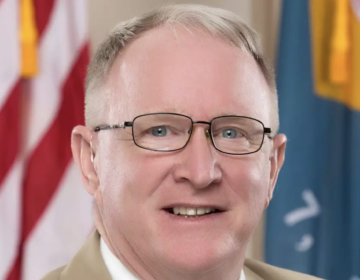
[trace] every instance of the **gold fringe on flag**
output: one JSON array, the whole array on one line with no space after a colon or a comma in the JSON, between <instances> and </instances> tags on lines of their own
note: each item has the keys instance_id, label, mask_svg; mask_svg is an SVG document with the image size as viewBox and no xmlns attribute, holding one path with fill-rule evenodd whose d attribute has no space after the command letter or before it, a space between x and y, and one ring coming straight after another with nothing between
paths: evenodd
<instances>
[{"instance_id":1,"label":"gold fringe on flag","mask_svg":"<svg viewBox=\"0 0 360 280\"><path fill-rule=\"evenodd\" d=\"M350 34L349 27L350 9L349 0L335 0L335 8L333 25L333 31L331 40L330 61L330 79L333 83L338 84L344 84L349 81L350 69L349 59L350 55Z\"/></svg>"},{"instance_id":2,"label":"gold fringe on flag","mask_svg":"<svg viewBox=\"0 0 360 280\"><path fill-rule=\"evenodd\" d=\"M339 102L354 110L360 111L360 21L357 15L357 5L350 5L356 1L348 0L308 0L310 5L311 19L312 48L313 66L315 92L321 97Z\"/></svg>"},{"instance_id":3,"label":"gold fringe on flag","mask_svg":"<svg viewBox=\"0 0 360 280\"><path fill-rule=\"evenodd\" d=\"M37 72L37 43L38 37L35 20L35 15L33 1L31 0L21 0L21 26L20 37L22 52L21 73L22 77L26 78L30 78L35 76Z\"/></svg>"}]
</instances>

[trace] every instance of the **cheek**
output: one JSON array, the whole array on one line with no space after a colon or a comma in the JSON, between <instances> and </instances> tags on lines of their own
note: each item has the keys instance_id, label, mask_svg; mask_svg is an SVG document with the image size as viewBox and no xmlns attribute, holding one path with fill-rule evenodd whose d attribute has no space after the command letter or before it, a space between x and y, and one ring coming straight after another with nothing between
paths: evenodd
<instances>
[{"instance_id":1,"label":"cheek","mask_svg":"<svg viewBox=\"0 0 360 280\"><path fill-rule=\"evenodd\" d=\"M266 190L269 182L269 177L270 173L269 164L262 161L262 163L258 161L247 161L237 164L229 165L227 169L228 170L227 174L232 187L234 191L240 194L245 195L259 194ZM244 197L245 199L249 197Z\"/></svg>"},{"instance_id":2,"label":"cheek","mask_svg":"<svg viewBox=\"0 0 360 280\"><path fill-rule=\"evenodd\" d=\"M120 213L127 213L131 216L137 214L134 213L150 207L151 198L166 178L168 171L171 167L171 162L165 157L160 157L150 151L143 150L137 147L124 147L116 149L116 147L110 148L102 156L101 166L103 171L100 176L101 190L104 203L108 202L107 208L111 208L119 215L123 215Z\"/></svg>"},{"instance_id":3,"label":"cheek","mask_svg":"<svg viewBox=\"0 0 360 280\"><path fill-rule=\"evenodd\" d=\"M256 220L261 214L264 208L266 199L267 197L270 180L270 164L264 155L258 154L256 158L252 158L241 160L237 164L231 163L226 168L227 171L226 176L227 180L232 192L236 194L233 195L233 203L240 209L241 215L245 213L248 217L250 219Z\"/></svg>"},{"instance_id":4,"label":"cheek","mask_svg":"<svg viewBox=\"0 0 360 280\"><path fill-rule=\"evenodd\" d=\"M117 212L123 212L130 206L135 206L138 201L137 201L142 195L143 188L140 187L144 184L142 178L146 178L146 174L142 176L137 175L138 163L130 158L125 154L123 154L119 157L113 156L117 153L110 154L104 155L102 162L101 161L103 171L100 176L100 185L104 203L108 202L107 208L113 208L117 210Z\"/></svg>"},{"instance_id":5,"label":"cheek","mask_svg":"<svg viewBox=\"0 0 360 280\"><path fill-rule=\"evenodd\" d=\"M146 201L146 179L148 176L146 169L143 169L143 175L138 174L138 170L142 170L142 163L135 160L131 154L112 150L114 152L103 153L101 162L102 170L100 177L100 190L102 198L102 217L106 230L114 236L122 237L131 236L137 239L136 235L142 232L140 225L144 225L144 215L142 215L140 210Z\"/></svg>"},{"instance_id":6,"label":"cheek","mask_svg":"<svg viewBox=\"0 0 360 280\"><path fill-rule=\"evenodd\" d=\"M251 206L255 208L260 205L263 207L263 202L265 201L268 191L269 185L270 173L269 164L265 162L260 163L256 162L253 164L249 165L247 170L249 181L249 187L247 190L249 196L248 200Z\"/></svg>"},{"instance_id":7,"label":"cheek","mask_svg":"<svg viewBox=\"0 0 360 280\"><path fill-rule=\"evenodd\" d=\"M101 191L103 198L103 208L102 206L104 224L108 231L118 238L123 237L132 247L139 247L143 253L151 247L149 245L152 240L158 240L152 233L157 232L154 228L154 222L152 218L154 215L154 208L152 204L159 188L164 181L168 170L172 163L166 158L158 158L152 153L135 147L118 153L110 152L104 155L101 163L103 167L104 172L101 176Z\"/></svg>"}]
</instances>

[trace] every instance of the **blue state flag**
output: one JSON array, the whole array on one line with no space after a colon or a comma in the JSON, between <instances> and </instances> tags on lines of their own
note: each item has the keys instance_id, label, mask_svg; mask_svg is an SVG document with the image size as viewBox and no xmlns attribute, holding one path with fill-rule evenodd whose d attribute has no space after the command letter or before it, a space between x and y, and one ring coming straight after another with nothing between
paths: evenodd
<instances>
[{"instance_id":1,"label":"blue state flag","mask_svg":"<svg viewBox=\"0 0 360 280\"><path fill-rule=\"evenodd\" d=\"M266 261L274 265L314 275L331 280L360 280L360 0L284 0L282 14L277 68L280 116L280 132L285 133L288 138L285 163L279 177L275 192L266 216Z\"/></svg>"}]
</instances>

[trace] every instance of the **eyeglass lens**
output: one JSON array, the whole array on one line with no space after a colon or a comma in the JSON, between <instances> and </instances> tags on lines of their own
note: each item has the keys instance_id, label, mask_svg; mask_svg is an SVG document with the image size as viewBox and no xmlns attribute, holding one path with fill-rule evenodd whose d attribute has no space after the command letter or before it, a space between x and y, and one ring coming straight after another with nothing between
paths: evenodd
<instances>
[{"instance_id":1,"label":"eyeglass lens","mask_svg":"<svg viewBox=\"0 0 360 280\"><path fill-rule=\"evenodd\" d=\"M133 127L133 135L135 143L142 148L158 151L172 151L180 149L184 147L190 139L192 127L192 120L188 117L182 115L172 114L151 114L138 117L134 120ZM254 119L235 116L223 116L212 120L211 129L212 140L216 148L223 152L233 154L239 154L255 152L261 147L264 135L264 127L262 123Z\"/></svg>"}]
</instances>

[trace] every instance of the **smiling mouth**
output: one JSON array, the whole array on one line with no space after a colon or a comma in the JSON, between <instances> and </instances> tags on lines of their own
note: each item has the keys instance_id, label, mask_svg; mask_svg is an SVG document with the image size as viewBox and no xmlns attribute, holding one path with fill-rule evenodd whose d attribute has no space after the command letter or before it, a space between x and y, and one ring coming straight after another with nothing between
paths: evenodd
<instances>
[{"instance_id":1,"label":"smiling mouth","mask_svg":"<svg viewBox=\"0 0 360 280\"><path fill-rule=\"evenodd\" d=\"M165 208L164 210L171 214L181 217L188 218L195 218L207 215L224 212L220 210L215 208L209 207L200 207L196 208L192 207L174 207L172 208Z\"/></svg>"}]
</instances>

